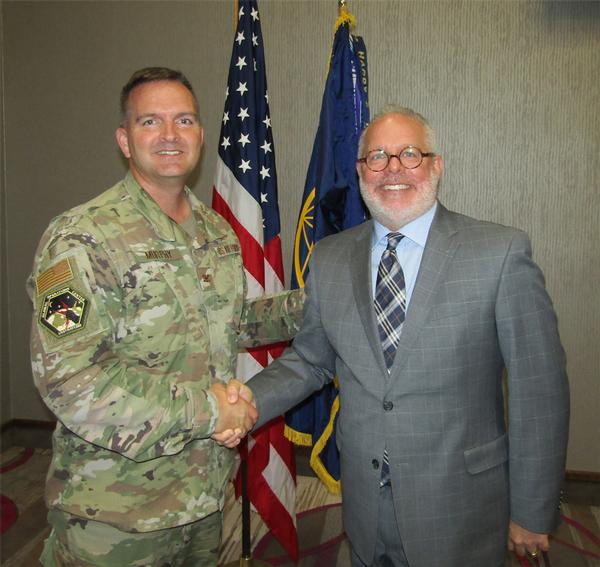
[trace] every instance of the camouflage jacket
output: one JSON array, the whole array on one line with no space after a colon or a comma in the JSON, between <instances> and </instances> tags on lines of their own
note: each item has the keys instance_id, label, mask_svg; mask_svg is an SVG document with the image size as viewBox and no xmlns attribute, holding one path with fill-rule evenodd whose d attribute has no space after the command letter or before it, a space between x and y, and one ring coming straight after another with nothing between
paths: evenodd
<instances>
[{"instance_id":1,"label":"camouflage jacket","mask_svg":"<svg viewBox=\"0 0 600 567\"><path fill-rule=\"evenodd\" d=\"M214 381L227 381L234 375L237 349L287 339L298 330L304 295L293 292L254 301L244 301L246 286L238 240L227 223L186 190L197 224L197 236L192 238L166 215L130 175L100 196L55 218L42 237L27 286L34 308L31 341L32 366L35 383L46 404L59 419L53 438L54 455L47 479L46 504L85 518L107 523L126 531L151 531L195 521L222 507L223 488L231 474L236 452L218 446L211 438L218 413L213 397L206 392Z\"/></svg>"}]
</instances>

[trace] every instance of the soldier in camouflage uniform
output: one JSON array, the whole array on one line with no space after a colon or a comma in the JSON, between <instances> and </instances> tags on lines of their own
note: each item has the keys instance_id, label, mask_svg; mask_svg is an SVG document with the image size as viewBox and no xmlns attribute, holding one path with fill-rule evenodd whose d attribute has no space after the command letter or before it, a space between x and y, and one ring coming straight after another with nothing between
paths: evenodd
<instances>
[{"instance_id":1,"label":"soldier in camouflage uniform","mask_svg":"<svg viewBox=\"0 0 600 567\"><path fill-rule=\"evenodd\" d=\"M43 399L59 420L53 438L53 458L47 478L46 498L52 530L41 559L44 565L149 565L217 565L224 489L235 463L236 453L222 446L234 431L247 433L257 418L251 403L228 404L224 384L234 375L237 349L287 339L297 330L303 302L301 293L288 293L252 301L245 300L246 285L239 244L228 223L202 203L183 184L199 159L202 137L196 100L188 81L178 72L159 67L137 71L122 91L123 124L117 131L117 140L131 167L125 179L98 197L55 218L41 239L27 288L34 306L31 345L33 377Z\"/></svg>"}]
</instances>

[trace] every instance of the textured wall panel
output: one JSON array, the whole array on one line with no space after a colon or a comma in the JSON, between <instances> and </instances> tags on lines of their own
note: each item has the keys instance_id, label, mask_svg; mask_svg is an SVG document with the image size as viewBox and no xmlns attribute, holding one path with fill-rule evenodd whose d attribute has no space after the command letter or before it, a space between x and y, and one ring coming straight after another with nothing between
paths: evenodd
<instances>
[{"instance_id":1,"label":"textured wall panel","mask_svg":"<svg viewBox=\"0 0 600 567\"><path fill-rule=\"evenodd\" d=\"M559 315L561 333L567 350L573 397L572 431L568 466L573 469L600 471L600 452L596 447L600 431L599 338L598 310L600 291L598 188L600 184L600 2L441 1L349 0L369 52L371 109L393 101L413 107L429 117L437 131L446 166L440 198L447 206L474 216L523 228L531 235L535 258L542 266ZM38 237L52 215L93 196L119 178L124 170L113 143L118 89L134 69L148 64L170 65L186 71L196 88L207 133L201 169L192 182L198 195L208 203L233 33L233 1L166 2L5 2L6 124L8 232L13 403L17 418L43 414L30 381L27 350L28 308L22 287ZM260 0L278 170L285 267L289 273L293 234L318 117L337 7L335 0L303 1Z\"/></svg>"}]
</instances>

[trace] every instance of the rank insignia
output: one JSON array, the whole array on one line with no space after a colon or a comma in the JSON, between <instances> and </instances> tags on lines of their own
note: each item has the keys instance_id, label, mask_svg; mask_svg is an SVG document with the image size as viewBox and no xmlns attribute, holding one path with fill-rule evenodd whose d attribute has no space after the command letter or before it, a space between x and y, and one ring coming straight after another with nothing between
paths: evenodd
<instances>
[{"instance_id":1,"label":"rank insignia","mask_svg":"<svg viewBox=\"0 0 600 567\"><path fill-rule=\"evenodd\" d=\"M57 337L62 337L73 333L83 328L85 325L89 308L89 301L81 294L70 287L66 287L49 293L44 299L40 314L39 322Z\"/></svg>"},{"instance_id":2,"label":"rank insignia","mask_svg":"<svg viewBox=\"0 0 600 567\"><path fill-rule=\"evenodd\" d=\"M208 290L213 288L214 284L213 279L214 281L214 273L212 268L199 268L198 273L200 284L202 290Z\"/></svg>"}]
</instances>

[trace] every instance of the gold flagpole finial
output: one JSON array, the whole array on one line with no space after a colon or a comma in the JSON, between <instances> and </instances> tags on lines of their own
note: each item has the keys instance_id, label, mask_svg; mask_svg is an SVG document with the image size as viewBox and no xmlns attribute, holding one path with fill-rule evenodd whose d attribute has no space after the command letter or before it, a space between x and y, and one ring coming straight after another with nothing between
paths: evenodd
<instances>
[{"instance_id":1,"label":"gold flagpole finial","mask_svg":"<svg viewBox=\"0 0 600 567\"><path fill-rule=\"evenodd\" d=\"M347 2L346 0L338 0L338 17L335 24L334 28L336 31L338 27L347 22L351 31L355 28L356 24L356 20L354 16L348 11Z\"/></svg>"}]
</instances>

